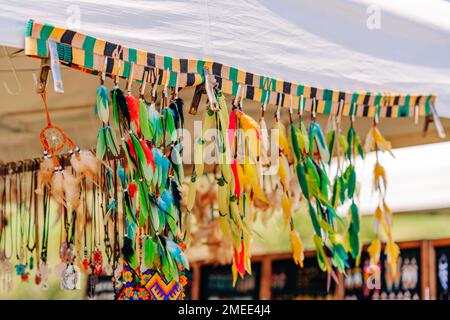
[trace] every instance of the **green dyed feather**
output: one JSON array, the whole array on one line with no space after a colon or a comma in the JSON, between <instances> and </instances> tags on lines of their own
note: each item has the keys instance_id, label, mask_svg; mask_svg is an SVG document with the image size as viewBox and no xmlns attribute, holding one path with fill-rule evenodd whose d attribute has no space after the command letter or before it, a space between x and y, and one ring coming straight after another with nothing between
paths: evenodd
<instances>
[{"instance_id":1,"label":"green dyed feather","mask_svg":"<svg viewBox=\"0 0 450 320\"><path fill-rule=\"evenodd\" d=\"M111 94L112 100L113 112L113 116L114 122L117 127L119 126L119 117L117 99L117 90L112 90Z\"/></svg>"},{"instance_id":2,"label":"green dyed feather","mask_svg":"<svg viewBox=\"0 0 450 320\"><path fill-rule=\"evenodd\" d=\"M350 170L348 180L348 185L347 194L349 199L351 199L353 198L356 187L356 174L355 169L353 165L351 165L349 166Z\"/></svg>"},{"instance_id":3,"label":"green dyed feather","mask_svg":"<svg viewBox=\"0 0 450 320\"><path fill-rule=\"evenodd\" d=\"M317 236L321 237L321 232L319 220L315 212L314 208L308 200L308 202L309 212L314 230Z\"/></svg>"},{"instance_id":4,"label":"green dyed feather","mask_svg":"<svg viewBox=\"0 0 450 320\"><path fill-rule=\"evenodd\" d=\"M310 195L309 196L308 184L305 170L301 163L299 161L296 166L297 177L301 188L302 192L306 199L309 199Z\"/></svg>"},{"instance_id":5,"label":"green dyed feather","mask_svg":"<svg viewBox=\"0 0 450 320\"><path fill-rule=\"evenodd\" d=\"M338 206L340 198L340 189L341 189L340 185L340 181L339 177L335 177L333 185L332 197L331 202L332 206L335 208Z\"/></svg>"},{"instance_id":6,"label":"green dyed feather","mask_svg":"<svg viewBox=\"0 0 450 320\"><path fill-rule=\"evenodd\" d=\"M115 134L114 130L109 126L108 125L105 129L106 143L107 141L108 148L112 154L116 157L119 155L119 148Z\"/></svg>"},{"instance_id":7,"label":"green dyed feather","mask_svg":"<svg viewBox=\"0 0 450 320\"><path fill-rule=\"evenodd\" d=\"M324 249L322 244L322 240L319 236L315 235L314 234L313 238L316 249L316 253L317 259L319 266L322 271L327 271L328 269L328 264Z\"/></svg>"},{"instance_id":8,"label":"green dyed feather","mask_svg":"<svg viewBox=\"0 0 450 320\"><path fill-rule=\"evenodd\" d=\"M152 225L154 229L155 230L160 231L160 221L159 217L158 210L155 204L152 202L149 207L151 220Z\"/></svg>"},{"instance_id":9,"label":"green dyed feather","mask_svg":"<svg viewBox=\"0 0 450 320\"><path fill-rule=\"evenodd\" d=\"M103 159L106 153L106 144L105 131L103 127L101 127L98 133L96 151L96 157L99 159Z\"/></svg>"},{"instance_id":10,"label":"green dyed feather","mask_svg":"<svg viewBox=\"0 0 450 320\"><path fill-rule=\"evenodd\" d=\"M143 227L147 221L148 220L149 204L149 197L145 183L143 181L139 181L139 179L134 179L138 181L135 181L138 187L139 197L139 201L140 205L139 210L139 218L140 226Z\"/></svg>"},{"instance_id":11,"label":"green dyed feather","mask_svg":"<svg viewBox=\"0 0 450 320\"><path fill-rule=\"evenodd\" d=\"M305 154L310 152L309 146L310 147L309 139L309 135L303 120L304 119L300 118L300 123L299 127L300 131L299 138L299 145Z\"/></svg>"},{"instance_id":12,"label":"green dyed feather","mask_svg":"<svg viewBox=\"0 0 450 320\"><path fill-rule=\"evenodd\" d=\"M298 137L297 135L297 131L294 125L295 124L291 122L290 125L290 134L292 146L294 153L298 162L299 161L301 160L301 155L299 147Z\"/></svg>"},{"instance_id":13,"label":"green dyed feather","mask_svg":"<svg viewBox=\"0 0 450 320\"><path fill-rule=\"evenodd\" d=\"M346 196L345 194L347 189L348 184L347 186L346 180L343 176L339 176L340 186L339 195L341 204L345 202Z\"/></svg>"},{"instance_id":14,"label":"green dyed feather","mask_svg":"<svg viewBox=\"0 0 450 320\"><path fill-rule=\"evenodd\" d=\"M144 263L148 269L153 269L156 255L157 251L157 244L152 238L148 237L144 239L143 248Z\"/></svg>"},{"instance_id":15,"label":"green dyed feather","mask_svg":"<svg viewBox=\"0 0 450 320\"><path fill-rule=\"evenodd\" d=\"M334 146L335 142L335 138L336 132L333 130L332 130L328 132L327 135L328 148L330 155L328 163L330 165L332 157L333 157Z\"/></svg>"},{"instance_id":16,"label":"green dyed feather","mask_svg":"<svg viewBox=\"0 0 450 320\"><path fill-rule=\"evenodd\" d=\"M144 99L140 99L139 112L139 124L141 131L142 135L145 139L146 140L151 141L153 137L150 128L149 124L147 107L146 103Z\"/></svg>"},{"instance_id":17,"label":"green dyed feather","mask_svg":"<svg viewBox=\"0 0 450 320\"><path fill-rule=\"evenodd\" d=\"M351 219L351 220L348 231L349 239L350 251L353 258L356 259L359 254L360 248L359 238L360 224L359 218L358 209L355 203L353 202L350 207Z\"/></svg>"},{"instance_id":18,"label":"green dyed feather","mask_svg":"<svg viewBox=\"0 0 450 320\"><path fill-rule=\"evenodd\" d=\"M314 150L314 141L315 141L322 161L326 163L328 163L330 159L330 155L327 146L326 142L319 124L315 121L311 121L310 124L309 136L310 144L310 151Z\"/></svg>"}]
</instances>

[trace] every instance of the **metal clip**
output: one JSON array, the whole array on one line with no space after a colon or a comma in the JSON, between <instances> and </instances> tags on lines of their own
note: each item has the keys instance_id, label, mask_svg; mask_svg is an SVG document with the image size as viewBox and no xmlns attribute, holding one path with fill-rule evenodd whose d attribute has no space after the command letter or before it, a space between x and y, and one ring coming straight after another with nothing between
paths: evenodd
<instances>
[{"instance_id":1,"label":"metal clip","mask_svg":"<svg viewBox=\"0 0 450 320\"><path fill-rule=\"evenodd\" d=\"M48 45L50 58L50 62L54 84L54 89L56 93L64 93L64 90L62 78L61 74L59 57L56 43L53 39L49 39L48 41Z\"/></svg>"},{"instance_id":2,"label":"metal clip","mask_svg":"<svg viewBox=\"0 0 450 320\"><path fill-rule=\"evenodd\" d=\"M41 65L40 70L39 81L37 84L36 93L41 94L45 92L48 78L48 76L50 69L50 62L48 58L44 58L42 59L41 60Z\"/></svg>"}]
</instances>

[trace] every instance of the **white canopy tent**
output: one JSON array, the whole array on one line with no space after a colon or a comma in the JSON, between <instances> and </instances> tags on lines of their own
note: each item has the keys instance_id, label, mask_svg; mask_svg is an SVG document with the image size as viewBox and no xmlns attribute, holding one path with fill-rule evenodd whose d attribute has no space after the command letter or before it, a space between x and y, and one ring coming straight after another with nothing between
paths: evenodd
<instances>
[{"instance_id":1,"label":"white canopy tent","mask_svg":"<svg viewBox=\"0 0 450 320\"><path fill-rule=\"evenodd\" d=\"M18 0L12 1L0 0L0 45L23 49L27 22L31 19L75 30L116 43L151 52L183 58L208 59L266 76L319 87L347 91L366 91L435 94L438 112L443 117L450 117L450 3L442 0L314 0L278 0L220 1L216 0L144 1L45 0L35 1ZM450 151L448 143L398 150L396 160L382 159L390 180L388 198L394 212L449 207L450 179L446 173L450 172L450 163L442 160ZM34 94L34 84L30 75L21 76L24 94L20 96L4 95L0 112L0 147L3 151L0 160L10 160L19 155L17 145L27 145L28 154L20 152L20 156L38 155L40 148L36 135L42 127L40 102ZM90 146L94 144L97 124L93 111L94 93L99 80L89 75L63 68L63 79L67 89L65 94L51 97L55 116L69 134L75 134L80 145ZM385 119L380 125L387 123L385 132L388 137L401 135L401 145L417 144L417 132L420 128L414 127L410 119ZM358 179L367 183L361 190L361 213L372 213L375 205L370 193L373 158L370 154L364 166L359 166ZM14 58L14 64L24 72L34 72L38 66L37 60L22 56ZM0 59L2 74L0 80L11 81L9 65ZM364 128L360 135L365 134L370 121L361 119L355 124ZM23 125L15 126L13 120L26 114L29 118L21 119ZM65 109L65 117L57 115L58 109Z\"/></svg>"},{"instance_id":2,"label":"white canopy tent","mask_svg":"<svg viewBox=\"0 0 450 320\"><path fill-rule=\"evenodd\" d=\"M0 25L1 31L0 44L23 49L27 20L32 19L75 30L116 43L151 52L183 58L208 59L243 69L251 72L284 80L320 87L348 91L392 92L433 94L437 95L437 110L442 117L450 117L450 8L450 3L442 0L354 0L338 1L332 0L298 1L278 0L222 1L216 0L150 1L113 0L108 1L78 0L43 0L37 1L17 0L13 1L1 0Z\"/></svg>"}]
</instances>

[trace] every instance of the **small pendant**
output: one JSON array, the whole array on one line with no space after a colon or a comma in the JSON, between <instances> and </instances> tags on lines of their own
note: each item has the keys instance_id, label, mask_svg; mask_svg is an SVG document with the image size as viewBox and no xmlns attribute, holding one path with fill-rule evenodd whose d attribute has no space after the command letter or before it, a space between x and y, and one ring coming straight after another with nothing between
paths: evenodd
<instances>
[{"instance_id":1,"label":"small pendant","mask_svg":"<svg viewBox=\"0 0 450 320\"><path fill-rule=\"evenodd\" d=\"M94 268L94 272L96 275L100 275L102 272L103 267L102 262L102 253L100 249L100 248L97 247L94 251L93 254Z\"/></svg>"},{"instance_id":2,"label":"small pendant","mask_svg":"<svg viewBox=\"0 0 450 320\"><path fill-rule=\"evenodd\" d=\"M95 297L95 289L98 282L98 276L94 274L90 274L88 277L87 282L87 293L89 298L92 299Z\"/></svg>"},{"instance_id":3,"label":"small pendant","mask_svg":"<svg viewBox=\"0 0 450 320\"><path fill-rule=\"evenodd\" d=\"M76 254L75 246L71 243L70 243L65 242L61 244L60 250L60 254L61 260L63 263L70 264L74 261Z\"/></svg>"},{"instance_id":4,"label":"small pendant","mask_svg":"<svg viewBox=\"0 0 450 320\"><path fill-rule=\"evenodd\" d=\"M112 275L113 273L113 271L111 265L108 263L106 263L103 267L103 273L106 275Z\"/></svg>"},{"instance_id":5,"label":"small pendant","mask_svg":"<svg viewBox=\"0 0 450 320\"><path fill-rule=\"evenodd\" d=\"M41 289L43 290L47 290L48 288L48 276L50 272L50 270L48 267L46 262L41 261L41 262L38 267L37 273L35 279L35 283L40 286Z\"/></svg>"},{"instance_id":6,"label":"small pendant","mask_svg":"<svg viewBox=\"0 0 450 320\"><path fill-rule=\"evenodd\" d=\"M0 256L0 291L7 293L11 291L12 289L13 267L9 260L7 260L4 256Z\"/></svg>"},{"instance_id":7,"label":"small pendant","mask_svg":"<svg viewBox=\"0 0 450 320\"><path fill-rule=\"evenodd\" d=\"M73 290L78 289L79 277L79 273L77 269L77 267L72 264L67 264L64 268L61 277L61 288L64 290Z\"/></svg>"},{"instance_id":8,"label":"small pendant","mask_svg":"<svg viewBox=\"0 0 450 320\"><path fill-rule=\"evenodd\" d=\"M20 263L20 264L15 265L16 274L19 276L23 276L25 274L25 270L26 266L24 264Z\"/></svg>"}]
</instances>

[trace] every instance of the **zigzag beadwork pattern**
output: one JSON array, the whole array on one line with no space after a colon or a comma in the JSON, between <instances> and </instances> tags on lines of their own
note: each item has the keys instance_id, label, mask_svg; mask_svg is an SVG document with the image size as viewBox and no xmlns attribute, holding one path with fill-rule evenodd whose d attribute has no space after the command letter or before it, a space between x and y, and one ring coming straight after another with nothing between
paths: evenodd
<instances>
[{"instance_id":1,"label":"zigzag beadwork pattern","mask_svg":"<svg viewBox=\"0 0 450 320\"><path fill-rule=\"evenodd\" d=\"M184 295L182 287L179 282L173 280L167 283L157 271L149 269L142 273L138 273L125 262L124 261L122 275L124 283L117 298L119 300L182 300Z\"/></svg>"},{"instance_id":2,"label":"zigzag beadwork pattern","mask_svg":"<svg viewBox=\"0 0 450 320\"><path fill-rule=\"evenodd\" d=\"M339 113L344 116L374 117L376 113L380 117L393 118L414 117L417 105L419 116L425 116L431 114L431 107L437 98L433 95L401 94L365 92L356 92L352 93L297 84L248 72L243 70L212 61L177 58L160 55L119 45L74 31L29 20L25 42L25 53L30 56L42 58L48 56L47 40L52 39L57 42L60 61L69 66L89 73L96 74L102 72L110 76L131 77L138 82L143 81L143 77L146 71L153 73L153 80L157 79L158 84L165 83L169 77L169 86L176 87L196 86L204 82L203 68L208 68L215 77L223 93L235 96L241 86L246 99L269 104L297 108L303 105L304 111L311 111L313 105L316 105L316 112L322 114L335 114Z\"/></svg>"}]
</instances>

